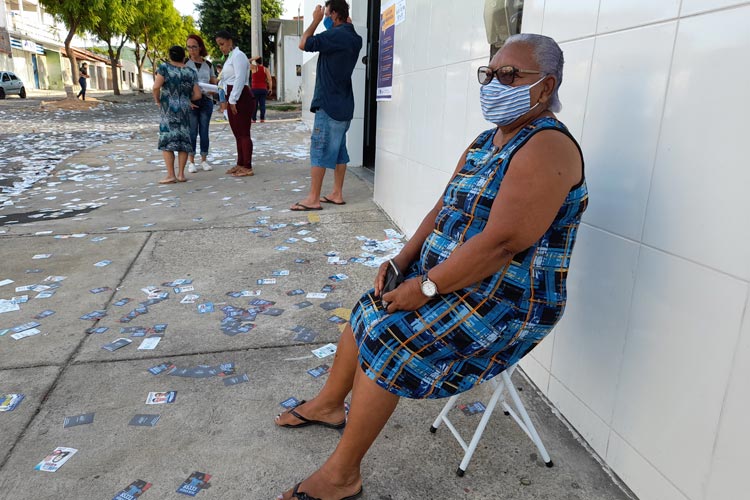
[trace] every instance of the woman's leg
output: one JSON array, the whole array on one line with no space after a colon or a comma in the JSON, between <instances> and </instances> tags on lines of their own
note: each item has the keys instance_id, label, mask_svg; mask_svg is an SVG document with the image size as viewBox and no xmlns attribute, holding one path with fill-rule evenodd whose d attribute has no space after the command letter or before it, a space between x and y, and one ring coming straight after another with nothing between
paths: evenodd
<instances>
[{"instance_id":1,"label":"woman's leg","mask_svg":"<svg viewBox=\"0 0 750 500\"><path fill-rule=\"evenodd\" d=\"M174 152L170 151L162 151L165 164L167 172L167 177L161 181L159 181L163 183L168 182L173 182L176 180L174 166L174 158L175 160Z\"/></svg>"},{"instance_id":2,"label":"woman's leg","mask_svg":"<svg viewBox=\"0 0 750 500\"><path fill-rule=\"evenodd\" d=\"M259 96L260 90L254 89L253 88L252 93L257 103ZM258 107L256 107L256 108L252 113L252 121L253 123L257 121L257 115Z\"/></svg>"},{"instance_id":3,"label":"woman's leg","mask_svg":"<svg viewBox=\"0 0 750 500\"><path fill-rule=\"evenodd\" d=\"M352 389L358 364L358 351L351 327L348 323L340 338L332 366L325 384L316 397L297 407L295 411L306 418L336 424L345 420L344 400ZM280 414L276 419L276 425L296 425L302 422L288 412Z\"/></svg>"},{"instance_id":4,"label":"woman's leg","mask_svg":"<svg viewBox=\"0 0 750 500\"><path fill-rule=\"evenodd\" d=\"M250 134L251 117L255 100L247 87L243 91L239 100L236 106L237 110L237 114L233 114L230 107L229 116L230 124L237 143L238 157L237 165L242 168L233 175L246 175L252 168L252 150L253 146Z\"/></svg>"},{"instance_id":5,"label":"woman's leg","mask_svg":"<svg viewBox=\"0 0 750 500\"><path fill-rule=\"evenodd\" d=\"M361 475L360 471L361 461L392 414L398 404L398 396L383 389L365 375L358 366L355 377L352 398L352 406L343 436L335 450L322 467L301 483L299 490L313 497L337 499L356 494L361 487ZM292 498L292 491L288 490L282 498L287 499Z\"/></svg>"},{"instance_id":6,"label":"woman's leg","mask_svg":"<svg viewBox=\"0 0 750 500\"><path fill-rule=\"evenodd\" d=\"M266 99L268 91L264 90L259 93L258 100L258 106L260 109L260 118L261 122L265 122L266 106Z\"/></svg>"},{"instance_id":7,"label":"woman's leg","mask_svg":"<svg viewBox=\"0 0 750 500\"><path fill-rule=\"evenodd\" d=\"M190 130L190 139L193 153L189 154L188 160L193 164L197 145L197 139L199 128L199 117L200 109L191 109L189 114Z\"/></svg>"},{"instance_id":8,"label":"woman's leg","mask_svg":"<svg viewBox=\"0 0 750 500\"><path fill-rule=\"evenodd\" d=\"M209 98L203 97L199 113L198 130L200 137L200 154L203 161L205 161L209 150L210 141L209 136L209 126L211 117L213 110L213 103ZM194 150L197 151L194 145Z\"/></svg>"},{"instance_id":9,"label":"woman's leg","mask_svg":"<svg viewBox=\"0 0 750 500\"><path fill-rule=\"evenodd\" d=\"M178 154L178 169L179 169L177 177L177 181L186 181L185 174L185 167L187 163L188 156L188 152L180 151Z\"/></svg>"}]
</instances>

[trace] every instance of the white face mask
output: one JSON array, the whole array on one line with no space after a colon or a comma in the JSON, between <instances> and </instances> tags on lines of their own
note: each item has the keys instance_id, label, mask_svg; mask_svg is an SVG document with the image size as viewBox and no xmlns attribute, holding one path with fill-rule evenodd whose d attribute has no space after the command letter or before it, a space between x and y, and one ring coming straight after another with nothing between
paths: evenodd
<instances>
[{"instance_id":1,"label":"white face mask","mask_svg":"<svg viewBox=\"0 0 750 500\"><path fill-rule=\"evenodd\" d=\"M539 102L532 107L530 101L530 89L546 78L546 75L533 84L517 86L517 87L502 84L495 78L486 85L481 86L480 91L480 103L485 120L500 126L509 125L525 114L539 105Z\"/></svg>"}]
</instances>

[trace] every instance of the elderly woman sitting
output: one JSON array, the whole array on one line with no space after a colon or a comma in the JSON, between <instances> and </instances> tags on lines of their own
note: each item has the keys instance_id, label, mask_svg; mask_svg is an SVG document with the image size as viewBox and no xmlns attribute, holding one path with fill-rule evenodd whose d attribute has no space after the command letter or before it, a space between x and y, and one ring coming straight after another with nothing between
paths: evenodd
<instances>
[{"instance_id":1,"label":"elderly woman sitting","mask_svg":"<svg viewBox=\"0 0 750 500\"><path fill-rule=\"evenodd\" d=\"M380 267L373 289L362 296L352 312L350 325L342 334L329 379L316 397L277 417L276 424L289 429L313 424L346 429L336 449L320 469L280 498L339 500L359 497L362 490L360 462L393 412L400 398L442 398L466 391L504 371L536 346L551 330L562 315L566 300L566 277L578 227L588 199L580 148L565 126L552 114L561 108L557 92L562 80L563 54L556 42L546 36L523 34L510 37L488 66L479 68L480 103L485 119L497 126L480 134L462 155L443 195L393 262L407 277L395 290L382 294L389 262ZM344 399L352 390L352 406L346 419Z\"/></svg>"}]
</instances>

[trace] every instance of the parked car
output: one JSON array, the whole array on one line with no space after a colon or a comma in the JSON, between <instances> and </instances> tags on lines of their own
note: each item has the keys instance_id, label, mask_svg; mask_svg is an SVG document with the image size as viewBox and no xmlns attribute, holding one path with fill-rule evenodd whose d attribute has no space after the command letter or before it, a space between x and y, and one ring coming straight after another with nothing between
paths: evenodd
<instances>
[{"instance_id":1,"label":"parked car","mask_svg":"<svg viewBox=\"0 0 750 500\"><path fill-rule=\"evenodd\" d=\"M20 98L26 98L26 91L23 82L13 72L7 71L0 71L0 99L5 99L6 96L16 94L20 96Z\"/></svg>"}]
</instances>

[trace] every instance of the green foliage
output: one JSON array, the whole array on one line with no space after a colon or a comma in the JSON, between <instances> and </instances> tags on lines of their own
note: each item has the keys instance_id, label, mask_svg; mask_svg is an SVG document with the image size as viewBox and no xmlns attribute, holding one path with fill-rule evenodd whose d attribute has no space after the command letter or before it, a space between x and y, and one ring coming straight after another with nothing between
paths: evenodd
<instances>
[{"instance_id":1,"label":"green foliage","mask_svg":"<svg viewBox=\"0 0 750 500\"><path fill-rule=\"evenodd\" d=\"M301 106L292 104L282 104L280 105L267 105L266 109L269 110L284 112L293 111L301 111Z\"/></svg>"},{"instance_id":2,"label":"green foliage","mask_svg":"<svg viewBox=\"0 0 750 500\"><path fill-rule=\"evenodd\" d=\"M71 42L75 34L81 35L90 30L95 24L99 22L98 12L101 10L104 0L38 0L48 14L52 15L55 20L65 25L68 29L64 44L66 49L67 56L71 65L71 80L75 83L78 79L78 66L71 50ZM68 90L69 97L73 96L72 90Z\"/></svg>"},{"instance_id":3,"label":"green foliage","mask_svg":"<svg viewBox=\"0 0 750 500\"><path fill-rule=\"evenodd\" d=\"M128 39L128 31L136 16L136 0L103 0L102 8L97 12L99 20L90 31L101 41L107 44L110 61L112 68L112 79L114 94L119 96L119 72L116 67L123 47Z\"/></svg>"},{"instance_id":4,"label":"green foliage","mask_svg":"<svg viewBox=\"0 0 750 500\"><path fill-rule=\"evenodd\" d=\"M62 23L75 34L82 35L93 27L99 20L98 14L103 4L103 0L40 0L39 2L44 8L46 12L54 17L57 21Z\"/></svg>"},{"instance_id":5,"label":"green foliage","mask_svg":"<svg viewBox=\"0 0 750 500\"><path fill-rule=\"evenodd\" d=\"M98 54L105 57L108 57L108 48L106 47L94 46L95 47L90 47L88 50L96 54Z\"/></svg>"},{"instance_id":6,"label":"green foliage","mask_svg":"<svg viewBox=\"0 0 750 500\"><path fill-rule=\"evenodd\" d=\"M136 0L103 0L101 3L101 8L96 12L98 20L90 30L94 34L103 42L110 44L113 38L127 38L127 32L130 26L135 20L136 12L135 8Z\"/></svg>"},{"instance_id":7,"label":"green foliage","mask_svg":"<svg viewBox=\"0 0 750 500\"><path fill-rule=\"evenodd\" d=\"M149 56L155 69L158 65L160 61L166 61L169 48L174 45L185 46L187 37L190 33L197 33L192 16L180 16L178 12L176 17L170 19L170 25L164 30L159 33L154 39Z\"/></svg>"},{"instance_id":8,"label":"green foliage","mask_svg":"<svg viewBox=\"0 0 750 500\"><path fill-rule=\"evenodd\" d=\"M242 51L251 57L251 8L249 0L203 0L197 4L196 9L200 14L200 28L209 51L215 60L221 60L223 56L215 43L214 35L218 30L227 29L237 36L236 43ZM264 49L264 53L266 57L275 52L275 47L266 30L268 19L277 18L283 13L283 0L261 0L261 7L263 27L262 37Z\"/></svg>"},{"instance_id":9,"label":"green foliage","mask_svg":"<svg viewBox=\"0 0 750 500\"><path fill-rule=\"evenodd\" d=\"M155 37L161 33L173 28L176 25L179 14L170 0L135 0L135 11L133 21L129 26L127 30L127 34L129 38L133 43L142 45L147 51Z\"/></svg>"}]
</instances>

